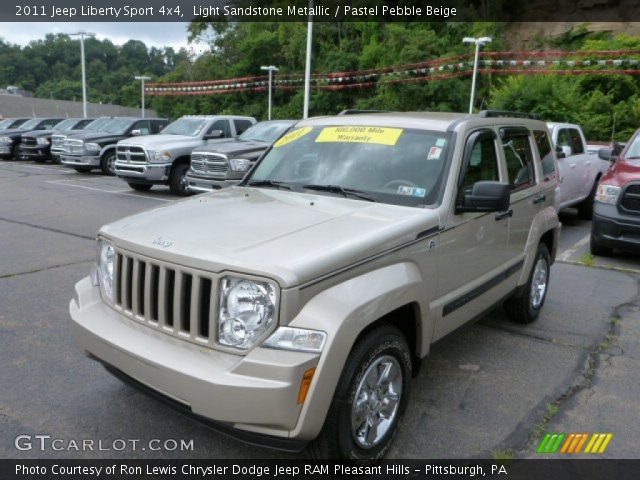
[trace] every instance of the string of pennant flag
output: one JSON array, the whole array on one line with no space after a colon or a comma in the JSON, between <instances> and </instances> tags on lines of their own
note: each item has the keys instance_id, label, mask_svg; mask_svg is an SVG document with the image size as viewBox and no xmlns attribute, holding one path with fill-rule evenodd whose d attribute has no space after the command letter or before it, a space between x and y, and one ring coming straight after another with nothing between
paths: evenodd
<instances>
[{"instance_id":1,"label":"string of pennant flag","mask_svg":"<svg viewBox=\"0 0 640 480\"><path fill-rule=\"evenodd\" d=\"M478 74L535 75L592 75L613 74L640 75L640 50L619 50L615 51L581 51L577 52L557 51L545 51L483 52L479 58ZM415 63L363 70L315 74L311 75L311 84L322 90L342 90L374 87L378 85L419 83L471 75L473 70L473 59L471 55L460 55ZM256 92L265 91L268 87L268 76L250 76L228 79L171 83L146 83L145 94L152 96L177 96L227 94L241 92ZM287 91L299 89L304 85L304 76L300 74L281 74L272 79L274 90Z\"/></svg>"}]
</instances>

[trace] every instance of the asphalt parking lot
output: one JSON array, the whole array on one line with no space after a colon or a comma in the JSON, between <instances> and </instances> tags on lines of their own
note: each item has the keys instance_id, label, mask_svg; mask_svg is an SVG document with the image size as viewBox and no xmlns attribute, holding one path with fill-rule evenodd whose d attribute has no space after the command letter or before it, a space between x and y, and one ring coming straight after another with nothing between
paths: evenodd
<instances>
[{"instance_id":1,"label":"asphalt parking lot","mask_svg":"<svg viewBox=\"0 0 640 480\"><path fill-rule=\"evenodd\" d=\"M89 361L74 344L67 307L76 282L88 273L95 256L94 237L100 225L139 211L176 201L164 187L144 193L132 192L123 181L94 174L81 174L57 166L7 161L0 162L0 363L0 458L136 458L281 458L293 455L245 445L220 435L112 378L99 364ZM525 327L508 323L499 307L479 321L436 344L414 383L408 410L389 457L404 458L481 458L534 457L540 432L612 432L614 437L604 456L616 458L636 458L640 449L640 380L640 258L619 254L610 259L592 258L588 253L589 224L570 211L562 214L563 226L558 261L553 267L548 301L538 322ZM114 439L138 439L140 449L89 451L17 451L13 440L20 434L46 434L66 440L96 439L111 445ZM193 441L192 451L143 451L151 439Z\"/></svg>"}]
</instances>

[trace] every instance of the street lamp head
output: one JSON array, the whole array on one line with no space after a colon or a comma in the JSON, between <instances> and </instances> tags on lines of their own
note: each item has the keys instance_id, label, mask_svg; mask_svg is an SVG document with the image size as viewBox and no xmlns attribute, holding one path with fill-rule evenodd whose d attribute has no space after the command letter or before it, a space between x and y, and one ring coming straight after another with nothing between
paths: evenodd
<instances>
[{"instance_id":1,"label":"street lamp head","mask_svg":"<svg viewBox=\"0 0 640 480\"><path fill-rule=\"evenodd\" d=\"M479 43L482 45L489 43L493 40L492 39L491 37L482 37L478 39L478 43Z\"/></svg>"},{"instance_id":2,"label":"street lamp head","mask_svg":"<svg viewBox=\"0 0 640 480\"><path fill-rule=\"evenodd\" d=\"M152 78L148 76L134 76L134 79L137 80L149 80Z\"/></svg>"},{"instance_id":3,"label":"street lamp head","mask_svg":"<svg viewBox=\"0 0 640 480\"><path fill-rule=\"evenodd\" d=\"M280 70L276 67L272 65L268 66L261 66L260 69L264 71L274 71L276 72Z\"/></svg>"},{"instance_id":4,"label":"street lamp head","mask_svg":"<svg viewBox=\"0 0 640 480\"><path fill-rule=\"evenodd\" d=\"M94 37L97 35L93 32L81 31L76 31L78 32L69 33L70 36L81 36Z\"/></svg>"},{"instance_id":5,"label":"street lamp head","mask_svg":"<svg viewBox=\"0 0 640 480\"><path fill-rule=\"evenodd\" d=\"M493 38L489 37L482 37L478 38L470 37L464 37L462 41L464 43L472 43L480 45L483 45L491 42Z\"/></svg>"},{"instance_id":6,"label":"street lamp head","mask_svg":"<svg viewBox=\"0 0 640 480\"><path fill-rule=\"evenodd\" d=\"M464 43L475 43L476 39L472 37L464 37L462 41Z\"/></svg>"}]
</instances>

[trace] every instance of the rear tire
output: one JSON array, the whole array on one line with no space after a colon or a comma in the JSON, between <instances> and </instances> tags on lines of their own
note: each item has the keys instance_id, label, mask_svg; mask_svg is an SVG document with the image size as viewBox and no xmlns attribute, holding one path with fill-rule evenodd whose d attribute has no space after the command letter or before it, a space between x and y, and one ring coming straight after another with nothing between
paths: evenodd
<instances>
[{"instance_id":1,"label":"rear tire","mask_svg":"<svg viewBox=\"0 0 640 480\"><path fill-rule=\"evenodd\" d=\"M101 157L100 166L102 173L109 176L115 176L115 165L116 155L115 150L109 150Z\"/></svg>"},{"instance_id":2,"label":"rear tire","mask_svg":"<svg viewBox=\"0 0 640 480\"><path fill-rule=\"evenodd\" d=\"M526 324L530 323L536 320L544 304L547 295L551 264L549 251L545 244L539 244L529 277L527 283L518 289L515 294L504 302L504 308L510 320L517 323Z\"/></svg>"},{"instance_id":3,"label":"rear tire","mask_svg":"<svg viewBox=\"0 0 640 480\"><path fill-rule=\"evenodd\" d=\"M320 435L308 445L306 452L310 457L320 459L349 459L376 460L384 457L391 445L408 400L412 375L411 353L403 334L396 328L389 325L383 325L374 329L357 342L346 361ZM374 426L367 427L369 421L376 422Z\"/></svg>"},{"instance_id":4,"label":"rear tire","mask_svg":"<svg viewBox=\"0 0 640 480\"><path fill-rule=\"evenodd\" d=\"M152 185L150 184L130 183L128 183L129 187L137 191L149 191L152 187Z\"/></svg>"},{"instance_id":5,"label":"rear tire","mask_svg":"<svg viewBox=\"0 0 640 480\"><path fill-rule=\"evenodd\" d=\"M87 173L91 171L91 167L86 167L77 166L73 167L76 172L81 173Z\"/></svg>"},{"instance_id":6,"label":"rear tire","mask_svg":"<svg viewBox=\"0 0 640 480\"><path fill-rule=\"evenodd\" d=\"M186 175L189 168L189 163L179 163L172 166L169 179L169 185L171 193L175 195L181 196L185 196L189 195L189 191L188 186Z\"/></svg>"}]
</instances>

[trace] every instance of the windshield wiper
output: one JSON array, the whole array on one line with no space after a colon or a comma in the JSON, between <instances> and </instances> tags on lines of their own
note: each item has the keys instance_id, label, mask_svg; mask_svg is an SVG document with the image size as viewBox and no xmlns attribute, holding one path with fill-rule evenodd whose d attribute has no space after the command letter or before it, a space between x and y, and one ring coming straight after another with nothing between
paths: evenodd
<instances>
[{"instance_id":1,"label":"windshield wiper","mask_svg":"<svg viewBox=\"0 0 640 480\"><path fill-rule=\"evenodd\" d=\"M285 182L270 180L255 180L247 183L248 186L257 187L270 187L283 188L288 190L292 190L293 188L291 185Z\"/></svg>"},{"instance_id":2,"label":"windshield wiper","mask_svg":"<svg viewBox=\"0 0 640 480\"><path fill-rule=\"evenodd\" d=\"M376 202L376 200L371 196L363 191L355 189L350 188L346 188L338 185L329 185L309 184L302 187L306 189L318 191L323 191L342 194L345 198L350 195L358 198L364 200L372 202Z\"/></svg>"}]
</instances>

